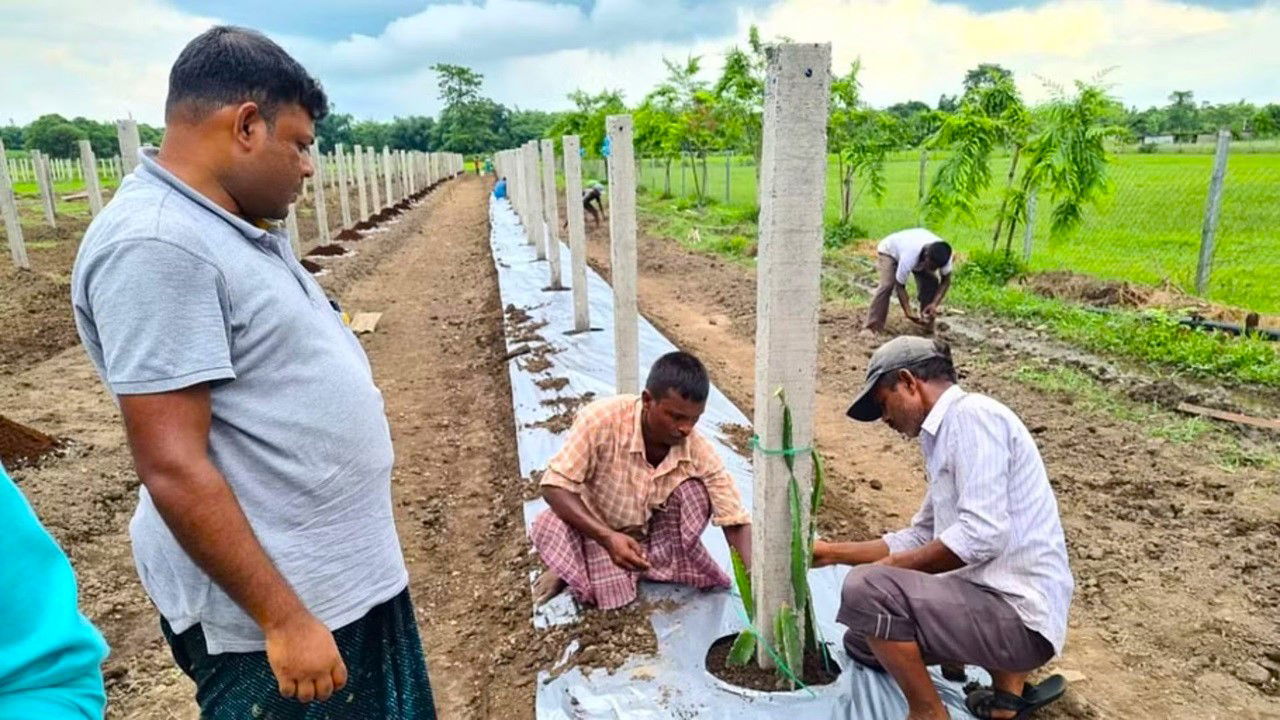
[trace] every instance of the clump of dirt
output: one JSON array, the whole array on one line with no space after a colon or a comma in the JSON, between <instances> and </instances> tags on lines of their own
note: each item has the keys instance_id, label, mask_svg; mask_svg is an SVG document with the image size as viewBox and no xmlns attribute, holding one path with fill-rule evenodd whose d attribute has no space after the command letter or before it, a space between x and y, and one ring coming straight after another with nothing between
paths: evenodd
<instances>
[{"instance_id":1,"label":"clump of dirt","mask_svg":"<svg viewBox=\"0 0 1280 720\"><path fill-rule=\"evenodd\" d=\"M336 244L326 244L311 249L307 254L308 257L320 257L329 256L336 257L348 254L348 250L340 245Z\"/></svg>"},{"instance_id":2,"label":"clump of dirt","mask_svg":"<svg viewBox=\"0 0 1280 720\"><path fill-rule=\"evenodd\" d=\"M0 415L0 461L6 468L13 469L34 464L41 458L61 448L62 442L55 438L20 424Z\"/></svg>"},{"instance_id":3,"label":"clump of dirt","mask_svg":"<svg viewBox=\"0 0 1280 720\"><path fill-rule=\"evenodd\" d=\"M720 431L725 434L730 445L739 455L748 458L752 457L753 453L751 445L751 439L754 434L751 426L733 423L723 423L719 425Z\"/></svg>"},{"instance_id":4,"label":"clump of dirt","mask_svg":"<svg viewBox=\"0 0 1280 720\"><path fill-rule=\"evenodd\" d=\"M1151 295L1151 289L1138 287L1126 282L1108 281L1070 271L1051 271L1028 276L1024 281L1024 286L1031 291L1046 297L1084 303L1100 307L1122 306L1127 307L1142 307Z\"/></svg>"},{"instance_id":5,"label":"clump of dirt","mask_svg":"<svg viewBox=\"0 0 1280 720\"><path fill-rule=\"evenodd\" d=\"M59 215L57 229L41 224L24 224L24 233L31 270L19 270L6 259L0 260L0 329L4 341L0 343L0 376L22 372L76 344L77 337L70 301L70 276L80 237L87 225L89 219Z\"/></svg>"},{"instance_id":6,"label":"clump of dirt","mask_svg":"<svg viewBox=\"0 0 1280 720\"><path fill-rule=\"evenodd\" d=\"M354 228L348 228L343 230L337 235L335 239L341 241L357 241L362 239L362 236L358 230Z\"/></svg>"},{"instance_id":7,"label":"clump of dirt","mask_svg":"<svg viewBox=\"0 0 1280 720\"><path fill-rule=\"evenodd\" d=\"M550 671L553 677L575 665L586 671L597 667L611 672L620 667L633 656L652 656L657 654L657 643L649 617L653 609L651 603L640 601L616 610L583 609L577 624L558 626L547 631L540 637L540 647L558 652L575 640L579 643L578 652L569 658L565 665Z\"/></svg>"},{"instance_id":8,"label":"clump of dirt","mask_svg":"<svg viewBox=\"0 0 1280 720\"><path fill-rule=\"evenodd\" d=\"M535 374L545 371L552 367L552 363L542 355L536 355L525 361L520 364L521 368L528 372Z\"/></svg>"},{"instance_id":9,"label":"clump of dirt","mask_svg":"<svg viewBox=\"0 0 1280 720\"><path fill-rule=\"evenodd\" d=\"M527 427L535 427L547 429L554 434L561 434L570 428L578 410L583 406L590 403L595 397L595 393L589 392L581 396L575 397L560 397L543 400L541 404L548 407L558 407L562 408L558 413L546 419L527 425Z\"/></svg>"},{"instance_id":10,"label":"clump of dirt","mask_svg":"<svg viewBox=\"0 0 1280 720\"><path fill-rule=\"evenodd\" d=\"M307 259L305 258L300 259L300 263L305 270L312 274L320 273L319 272L324 269L319 264Z\"/></svg>"},{"instance_id":11,"label":"clump of dirt","mask_svg":"<svg viewBox=\"0 0 1280 720\"><path fill-rule=\"evenodd\" d=\"M711 645L705 660L707 671L719 679L732 685L768 692L792 690L788 682L780 677L774 669L763 670L753 661L744 666L729 666L726 660L736 636L730 635L721 638ZM822 686L833 682L839 677L839 667L833 660L825 665L820 654L812 648L807 648L804 657L803 671L799 679L807 686Z\"/></svg>"},{"instance_id":12,"label":"clump of dirt","mask_svg":"<svg viewBox=\"0 0 1280 720\"><path fill-rule=\"evenodd\" d=\"M514 325L519 325L530 321L531 317L524 309L518 307L513 304L508 304L505 309L506 318L508 323Z\"/></svg>"},{"instance_id":13,"label":"clump of dirt","mask_svg":"<svg viewBox=\"0 0 1280 720\"><path fill-rule=\"evenodd\" d=\"M550 391L558 391L567 386L569 382L568 378L562 377L554 377L537 381L536 384L540 389Z\"/></svg>"}]
</instances>

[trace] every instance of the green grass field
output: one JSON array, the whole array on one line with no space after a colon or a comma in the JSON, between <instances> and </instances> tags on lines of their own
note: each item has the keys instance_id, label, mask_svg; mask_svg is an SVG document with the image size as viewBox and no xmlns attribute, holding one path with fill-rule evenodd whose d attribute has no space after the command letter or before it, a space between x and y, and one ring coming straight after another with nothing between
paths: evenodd
<instances>
[{"instance_id":1,"label":"green grass field","mask_svg":"<svg viewBox=\"0 0 1280 720\"><path fill-rule=\"evenodd\" d=\"M1213 156L1206 154L1135 154L1114 155L1112 194L1088 213L1084 227L1066 237L1050 238L1049 198L1040 198L1030 266L1034 270L1071 270L1106 279L1154 285L1168 281L1184 291L1192 293ZM1229 159L1212 276L1207 298L1219 303L1269 313L1280 313L1280 153L1233 153ZM865 194L856 204L852 219L868 236L877 238L897 230L921 224L918 207L918 156L911 152L896 155L887 165L887 195L879 204ZM1009 161L998 157L992 164L993 185L980 204L976 225L956 216L932 228L966 254L989 247L998 197ZM730 168L728 204L749 208L755 205L755 169L742 158L736 158ZM708 195L718 203L725 203L725 158L721 156L708 159ZM662 167L644 159L639 170L640 180L651 191L662 192L664 184ZM839 217L839 192L834 161L828 169L827 217L832 223ZM672 165L671 194L693 196L693 171L686 166L683 182L678 165ZM1014 239L1015 252L1021 252L1022 231ZM937 162L930 161L930 175Z\"/></svg>"}]
</instances>

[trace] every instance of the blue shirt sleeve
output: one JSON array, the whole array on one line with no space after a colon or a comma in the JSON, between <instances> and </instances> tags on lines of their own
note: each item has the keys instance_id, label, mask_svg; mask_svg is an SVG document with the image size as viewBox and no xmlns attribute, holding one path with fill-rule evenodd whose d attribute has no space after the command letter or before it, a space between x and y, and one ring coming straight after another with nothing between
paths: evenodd
<instances>
[{"instance_id":1,"label":"blue shirt sleeve","mask_svg":"<svg viewBox=\"0 0 1280 720\"><path fill-rule=\"evenodd\" d=\"M52 537L43 528L25 499L0 465L0 526L6 529L0 536L0 631L0 720L81 720L103 718L106 700L100 666L109 648L95 627L78 611L76 582L69 562Z\"/></svg>"}]
</instances>

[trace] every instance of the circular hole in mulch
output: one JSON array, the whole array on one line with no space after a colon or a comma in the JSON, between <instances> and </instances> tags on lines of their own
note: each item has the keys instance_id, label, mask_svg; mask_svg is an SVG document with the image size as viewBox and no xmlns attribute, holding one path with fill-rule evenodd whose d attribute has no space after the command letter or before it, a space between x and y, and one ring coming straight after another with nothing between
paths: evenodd
<instances>
[{"instance_id":1,"label":"circular hole in mulch","mask_svg":"<svg viewBox=\"0 0 1280 720\"><path fill-rule=\"evenodd\" d=\"M743 666L729 666L726 661L736 635L729 635L716 640L708 650L705 660L705 668L711 675L728 684L757 691L770 692L792 691L788 681L780 677L775 669L762 670L754 660ZM804 670L800 678L805 685L814 687L831 684L839 678L840 668L834 659L828 659L826 665L817 649L807 648L804 658Z\"/></svg>"}]
</instances>

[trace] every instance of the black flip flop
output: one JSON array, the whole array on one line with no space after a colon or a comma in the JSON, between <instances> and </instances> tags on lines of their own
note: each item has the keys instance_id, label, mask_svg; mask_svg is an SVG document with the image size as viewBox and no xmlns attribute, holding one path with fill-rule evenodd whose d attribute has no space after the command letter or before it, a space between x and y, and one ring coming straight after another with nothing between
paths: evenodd
<instances>
[{"instance_id":1,"label":"black flip flop","mask_svg":"<svg viewBox=\"0 0 1280 720\"><path fill-rule=\"evenodd\" d=\"M1011 720L1026 720L1033 712L1046 706L1057 700L1065 693L1067 682L1061 675L1052 675L1040 683L1025 685L1021 696L991 688L977 688L966 695L966 707L973 716L982 720L990 720L992 710L1008 710L1016 712Z\"/></svg>"}]
</instances>

